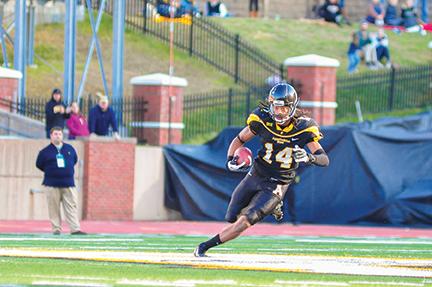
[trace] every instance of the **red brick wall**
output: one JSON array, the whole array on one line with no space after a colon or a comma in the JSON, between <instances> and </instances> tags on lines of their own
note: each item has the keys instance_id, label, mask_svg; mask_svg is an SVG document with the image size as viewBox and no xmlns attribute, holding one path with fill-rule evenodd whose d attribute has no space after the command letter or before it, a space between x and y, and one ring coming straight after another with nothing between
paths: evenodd
<instances>
[{"instance_id":1,"label":"red brick wall","mask_svg":"<svg viewBox=\"0 0 432 287\"><path fill-rule=\"evenodd\" d=\"M336 68L332 67L310 67L288 66L287 71L288 79L297 81L301 83L301 101L309 101L318 103L323 102L336 102ZM312 118L313 118L321 125L333 125L335 122L335 108L323 108L317 107L315 108L305 108L306 111L310 112Z\"/></svg>"},{"instance_id":2,"label":"red brick wall","mask_svg":"<svg viewBox=\"0 0 432 287\"><path fill-rule=\"evenodd\" d=\"M8 101L11 101L15 99L17 94L18 84L18 79L2 78L0 78L0 99L4 99ZM5 105L1 100L0 102L0 109L8 111L10 111L10 107L9 105Z\"/></svg>"},{"instance_id":3,"label":"red brick wall","mask_svg":"<svg viewBox=\"0 0 432 287\"><path fill-rule=\"evenodd\" d=\"M133 214L134 175L135 163L135 141L128 139L116 141L111 138L99 138L95 139L90 139L85 142L84 151L85 155L83 197L83 218L90 220L133 220Z\"/></svg>"},{"instance_id":4,"label":"red brick wall","mask_svg":"<svg viewBox=\"0 0 432 287\"><path fill-rule=\"evenodd\" d=\"M182 123L183 113L183 87L172 87L171 95L175 97L175 101L172 102L171 107L171 120L170 118L170 104L169 102L170 86L165 86L133 85L133 97L136 99L142 99L148 102L147 106L147 110L143 118L135 117L133 121L142 122L158 122L167 123L171 121L171 123ZM132 134L140 140L144 140L151 145L163 145L168 143L168 128L144 128L135 128ZM180 144L182 139L182 130L173 128L171 131L171 143Z\"/></svg>"}]
</instances>

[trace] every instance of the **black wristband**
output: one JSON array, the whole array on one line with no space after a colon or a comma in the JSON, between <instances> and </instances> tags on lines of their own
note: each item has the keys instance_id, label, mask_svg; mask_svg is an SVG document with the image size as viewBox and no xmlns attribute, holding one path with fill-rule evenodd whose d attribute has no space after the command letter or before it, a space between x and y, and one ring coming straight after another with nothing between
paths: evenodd
<instances>
[{"instance_id":1,"label":"black wristband","mask_svg":"<svg viewBox=\"0 0 432 287\"><path fill-rule=\"evenodd\" d=\"M242 140L239 135L237 135L237 139L243 144L246 142Z\"/></svg>"}]
</instances>

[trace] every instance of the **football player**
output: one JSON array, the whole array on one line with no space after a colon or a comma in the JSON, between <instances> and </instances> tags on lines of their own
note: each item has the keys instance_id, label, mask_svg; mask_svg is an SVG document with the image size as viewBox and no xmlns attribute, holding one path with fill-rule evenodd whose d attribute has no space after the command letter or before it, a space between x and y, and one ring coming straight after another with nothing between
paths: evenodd
<instances>
[{"instance_id":1,"label":"football player","mask_svg":"<svg viewBox=\"0 0 432 287\"><path fill-rule=\"evenodd\" d=\"M249 167L237 163L237 158L233 157L235 151L255 136L259 136L262 144L260 149L251 169L233 192L226 214L225 218L230 224L214 237L198 245L193 253L197 257L204 257L207 250L237 237L245 230L273 212L283 199L290 183L294 180L299 163L312 164L319 166L325 166L329 165L329 159L319 142L322 137L318 126L313 119L305 117L302 111L297 108L299 98L294 88L286 83L278 83L270 91L267 100L251 113L247 120L247 125L233 140L228 148L226 166L232 172L246 171ZM310 153L303 149L306 145Z\"/></svg>"}]
</instances>

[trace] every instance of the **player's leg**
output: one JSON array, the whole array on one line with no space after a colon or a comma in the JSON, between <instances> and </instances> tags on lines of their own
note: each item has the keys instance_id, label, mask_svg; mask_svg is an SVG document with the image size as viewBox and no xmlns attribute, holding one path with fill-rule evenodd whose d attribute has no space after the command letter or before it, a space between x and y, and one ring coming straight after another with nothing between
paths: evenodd
<instances>
[{"instance_id":1,"label":"player's leg","mask_svg":"<svg viewBox=\"0 0 432 287\"><path fill-rule=\"evenodd\" d=\"M205 256L205 252L209 249L236 237L249 226L245 221L246 218L240 216L241 211L250 203L260 187L260 183L263 179L254 172L252 171L245 176L245 177L236 188L233 193L226 213L225 219L232 224L224 228L222 231L212 238L198 245L194 252L195 257L201 257Z\"/></svg>"},{"instance_id":2,"label":"player's leg","mask_svg":"<svg viewBox=\"0 0 432 287\"><path fill-rule=\"evenodd\" d=\"M252 172L248 173L235 189L232 195L226 212L225 219L227 222L232 223L236 222L240 214L241 210L247 206L255 195L257 191L259 191L260 182L263 179L257 175L254 171L250 171Z\"/></svg>"}]
</instances>

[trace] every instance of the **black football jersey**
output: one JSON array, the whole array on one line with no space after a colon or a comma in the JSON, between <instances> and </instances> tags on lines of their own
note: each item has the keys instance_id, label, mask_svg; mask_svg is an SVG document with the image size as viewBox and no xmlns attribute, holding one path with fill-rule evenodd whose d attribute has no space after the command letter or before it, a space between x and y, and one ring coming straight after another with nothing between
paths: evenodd
<instances>
[{"instance_id":1,"label":"black football jersey","mask_svg":"<svg viewBox=\"0 0 432 287\"><path fill-rule=\"evenodd\" d=\"M268 111L262 108L258 108L250 114L247 120L247 124L253 133L260 137L262 145L254 162L254 168L262 175L271 177L282 182L290 181L295 175L294 171L298 166L292 156L292 150L297 145L302 148L311 141L319 141L323 137L316 122L312 118L302 117L298 118L287 126L283 127L279 126L272 118Z\"/></svg>"}]
</instances>

